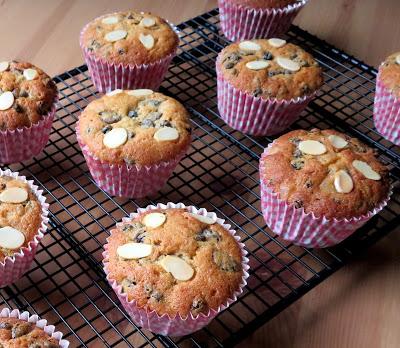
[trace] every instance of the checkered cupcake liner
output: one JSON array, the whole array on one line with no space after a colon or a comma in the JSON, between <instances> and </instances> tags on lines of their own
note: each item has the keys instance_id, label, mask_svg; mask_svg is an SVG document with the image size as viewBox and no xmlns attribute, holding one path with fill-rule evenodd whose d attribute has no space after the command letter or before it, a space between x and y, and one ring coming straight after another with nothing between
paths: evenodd
<instances>
[{"instance_id":1,"label":"checkered cupcake liner","mask_svg":"<svg viewBox=\"0 0 400 348\"><path fill-rule=\"evenodd\" d=\"M40 121L28 127L19 128L14 130L0 130L0 164L8 164L20 162L27 160L39 154L45 147L49 139L50 134L58 100L57 98L48 114L44 115Z\"/></svg>"},{"instance_id":2,"label":"checkered cupcake liner","mask_svg":"<svg viewBox=\"0 0 400 348\"><path fill-rule=\"evenodd\" d=\"M62 339L63 335L60 331L55 331L55 326L51 325L48 325L47 320L41 318L36 315L31 315L28 311L21 312L17 309L11 310L8 308L3 308L0 313L0 318L14 318L22 320L30 323L34 323L37 328L43 329L43 331L56 340L61 348L69 348L69 343L66 339Z\"/></svg>"},{"instance_id":3,"label":"checkered cupcake liner","mask_svg":"<svg viewBox=\"0 0 400 348\"><path fill-rule=\"evenodd\" d=\"M279 198L279 194L274 192L261 177L261 206L264 219L267 224L272 231L284 239L298 245L308 248L324 248L333 246L341 242L347 238L374 216L380 212L387 204L392 193L391 188L386 198L372 210L362 216L342 219L328 219L324 216L318 217L311 213L306 213L303 208L297 208L293 205ZM264 167L263 161L267 155L267 150L272 145L271 143L261 156L260 163L260 173Z\"/></svg>"},{"instance_id":4,"label":"checkered cupcake liner","mask_svg":"<svg viewBox=\"0 0 400 348\"><path fill-rule=\"evenodd\" d=\"M214 212L208 212L205 208L198 209L193 206L187 206L182 203L170 203L164 204L158 203L156 206L150 205L145 208L139 208L137 213L133 213L127 218L123 218L123 222L128 222L144 212L156 209L165 209L169 208L178 209L185 209L189 212L209 217L228 230L238 243L241 249L243 274L241 283L239 287L226 302L222 304L216 309L211 309L205 314L202 313L197 316L190 314L186 317L179 315L172 317L167 314L159 315L154 311L149 311L148 309L138 306L135 300L128 300L127 294L122 292L122 287L117 284L116 280L112 279L109 273L108 261L108 244L104 245L103 259L104 269L109 283L117 295L121 303L126 311L137 325L149 330L154 333L163 335L178 336L182 336L190 334L203 328L214 318L231 304L236 301L247 284L249 265L249 260L247 257L247 252L244 244L240 242L240 237L236 235L235 231L231 229L231 225L225 223L225 220L218 218Z\"/></svg>"},{"instance_id":5,"label":"checkered cupcake liner","mask_svg":"<svg viewBox=\"0 0 400 348\"><path fill-rule=\"evenodd\" d=\"M232 128L249 135L258 136L264 136L277 134L289 128L299 117L301 113L307 106L310 101L316 96L317 91L310 95L295 99L287 100L267 99L253 96L232 86L223 76L217 67L217 78L218 108L221 118Z\"/></svg>"},{"instance_id":6,"label":"checkered cupcake liner","mask_svg":"<svg viewBox=\"0 0 400 348\"><path fill-rule=\"evenodd\" d=\"M400 99L393 95L389 89L385 87L380 77L380 73L378 73L376 85L376 89L374 103L374 109L373 116L375 127L382 136L393 143L400 146Z\"/></svg>"},{"instance_id":7,"label":"checkered cupcake liner","mask_svg":"<svg viewBox=\"0 0 400 348\"><path fill-rule=\"evenodd\" d=\"M230 41L265 38L278 37L287 32L294 19L298 13L306 4L309 0L303 0L287 6L283 8L265 8L257 9L244 5L234 4L229 1L222 0L218 0L218 4L220 13L220 17L221 27L224 34Z\"/></svg>"},{"instance_id":8,"label":"checkered cupcake liner","mask_svg":"<svg viewBox=\"0 0 400 348\"><path fill-rule=\"evenodd\" d=\"M172 53L157 61L146 64L115 64L96 56L85 48L83 44L83 35L87 29L90 23L88 23L82 30L80 34L80 46L82 50L86 64L87 64L92 81L99 92L106 93L117 89L128 90L145 88L147 89L158 90L167 72L172 59L175 57L177 49ZM109 14L98 17L95 20L103 17L110 16ZM176 28L171 24L170 25L176 32Z\"/></svg>"},{"instance_id":9,"label":"checkered cupcake liner","mask_svg":"<svg viewBox=\"0 0 400 348\"><path fill-rule=\"evenodd\" d=\"M21 278L29 269L34 258L39 244L47 229L48 220L48 211L49 205L45 202L46 200L43 195L43 191L38 189L38 186L34 185L33 181L29 181L23 176L19 176L17 172L13 172L8 169L4 170L0 169L0 176L9 176L28 184L32 191L37 197L42 209L41 218L41 224L38 232L32 240L28 243L27 247L22 248L12 256L5 257L3 261L0 261L0 287L4 287L9 285Z\"/></svg>"}]
</instances>

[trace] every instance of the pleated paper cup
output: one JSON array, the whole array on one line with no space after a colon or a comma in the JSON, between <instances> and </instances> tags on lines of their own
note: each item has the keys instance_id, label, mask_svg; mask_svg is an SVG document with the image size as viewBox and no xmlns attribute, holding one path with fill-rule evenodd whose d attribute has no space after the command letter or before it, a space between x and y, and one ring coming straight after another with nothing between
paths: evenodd
<instances>
[{"instance_id":1,"label":"pleated paper cup","mask_svg":"<svg viewBox=\"0 0 400 348\"><path fill-rule=\"evenodd\" d=\"M48 325L47 320L41 319L36 315L30 315L28 311L21 312L17 309L11 310L7 308L3 308L0 313L0 318L13 318L22 320L31 323L35 324L35 326L41 329L51 337L55 339L58 343L61 348L69 348L69 343L66 339L62 339L63 335L60 331L55 331L55 326L51 325Z\"/></svg>"},{"instance_id":2,"label":"pleated paper cup","mask_svg":"<svg viewBox=\"0 0 400 348\"><path fill-rule=\"evenodd\" d=\"M232 86L224 77L221 71L217 68L217 78L218 108L221 118L232 128L246 134L256 136L267 136L277 134L285 130L298 120L301 113L307 106L310 101L316 96L316 92L310 95L299 98L288 100L267 99L253 96Z\"/></svg>"},{"instance_id":3,"label":"pleated paper cup","mask_svg":"<svg viewBox=\"0 0 400 348\"><path fill-rule=\"evenodd\" d=\"M375 127L382 136L396 145L400 145L400 99L393 95L391 91L387 88L385 86L380 77L380 73L378 73L376 85L376 89L374 103L374 109L373 116Z\"/></svg>"},{"instance_id":4,"label":"pleated paper cup","mask_svg":"<svg viewBox=\"0 0 400 348\"><path fill-rule=\"evenodd\" d=\"M127 294L122 292L122 287L109 275L108 256L108 244L104 245L103 260L104 268L108 281L118 297L125 310L136 324L157 334L175 336L182 336L190 334L203 328L214 318L236 300L242 292L247 283L249 264L249 260L246 256L247 252L243 243L240 243L240 237L236 235L235 231L231 229L231 225L225 223L225 220L218 218L214 212L207 212L205 208L198 209L193 206L186 206L182 203L172 203L170 202L165 205L160 203L155 206L151 205L145 208L139 208L137 213L132 213L129 218L124 218L123 223L128 222L134 219L139 215L151 210L158 209L186 209L188 212L209 217L225 228L235 239L238 243L240 247L242 255L242 267L243 271L242 280L240 286L226 302L214 309L209 309L208 313L201 313L195 317L191 313L185 317L178 314L172 317L167 314L160 315L155 312L138 306L135 300L128 300Z\"/></svg>"},{"instance_id":5,"label":"pleated paper cup","mask_svg":"<svg viewBox=\"0 0 400 348\"><path fill-rule=\"evenodd\" d=\"M260 174L261 181L261 206L264 219L270 229L276 234L286 240L298 245L308 248L324 248L333 246L341 242L347 238L374 216L380 212L387 204L392 193L391 189L385 199L372 210L362 216L340 219L333 218L329 219L323 216L318 217L312 213L306 213L303 208L296 208L294 204L290 204L280 198L278 193L274 192ZM264 159L266 158L268 150L272 143L261 156L259 169L261 173L264 167Z\"/></svg>"},{"instance_id":6,"label":"pleated paper cup","mask_svg":"<svg viewBox=\"0 0 400 348\"><path fill-rule=\"evenodd\" d=\"M253 8L246 5L234 4L229 1L222 0L218 0L220 16L221 27L224 34L230 41L278 37L287 32L294 19L300 10L304 7L308 0L303 0L282 8Z\"/></svg>"},{"instance_id":7,"label":"pleated paper cup","mask_svg":"<svg viewBox=\"0 0 400 348\"><path fill-rule=\"evenodd\" d=\"M0 169L0 176L8 176L26 183L35 195L41 205L42 212L41 215L41 225L35 237L30 241L26 247L22 247L18 252L11 256L6 256L3 261L0 261L0 287L4 287L9 285L21 278L29 269L34 258L39 244L44 235L47 230L48 216L48 211L49 205L45 202L45 198L43 195L43 191L38 189L38 186L34 185L33 181L29 181L23 176L19 176L18 173L13 172L8 169L4 170Z\"/></svg>"}]
</instances>

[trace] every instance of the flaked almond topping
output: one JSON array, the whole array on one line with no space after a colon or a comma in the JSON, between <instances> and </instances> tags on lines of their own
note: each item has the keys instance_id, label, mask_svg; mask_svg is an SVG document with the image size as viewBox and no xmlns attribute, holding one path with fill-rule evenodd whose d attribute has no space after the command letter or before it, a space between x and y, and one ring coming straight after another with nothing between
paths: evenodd
<instances>
[{"instance_id":1,"label":"flaked almond topping","mask_svg":"<svg viewBox=\"0 0 400 348\"><path fill-rule=\"evenodd\" d=\"M284 46L286 43L286 41L282 39L276 38L272 38L268 40L268 43L272 46L278 48Z\"/></svg>"},{"instance_id":2,"label":"flaked almond topping","mask_svg":"<svg viewBox=\"0 0 400 348\"><path fill-rule=\"evenodd\" d=\"M124 30L116 30L111 32L110 32L105 35L105 40L109 41L110 42L115 42L123 39L127 36L127 32Z\"/></svg>"},{"instance_id":3,"label":"flaked almond topping","mask_svg":"<svg viewBox=\"0 0 400 348\"><path fill-rule=\"evenodd\" d=\"M381 179L381 175L375 171L374 171L370 165L363 161L358 160L354 160L352 163L354 168L364 175L367 178L373 180L378 181Z\"/></svg>"},{"instance_id":4,"label":"flaked almond topping","mask_svg":"<svg viewBox=\"0 0 400 348\"><path fill-rule=\"evenodd\" d=\"M254 60L256 61L251 61L247 63L246 62L246 67L251 70L261 70L266 68L270 65L268 61L264 60Z\"/></svg>"},{"instance_id":5,"label":"flaked almond topping","mask_svg":"<svg viewBox=\"0 0 400 348\"><path fill-rule=\"evenodd\" d=\"M6 71L9 67L9 62L5 61L1 62L0 63L0 72Z\"/></svg>"},{"instance_id":6,"label":"flaked almond topping","mask_svg":"<svg viewBox=\"0 0 400 348\"><path fill-rule=\"evenodd\" d=\"M216 222L210 217L201 215L192 213L188 213L188 215L200 221L201 222L208 224L213 224Z\"/></svg>"},{"instance_id":7,"label":"flaked almond topping","mask_svg":"<svg viewBox=\"0 0 400 348\"><path fill-rule=\"evenodd\" d=\"M282 57L277 57L276 61L278 65L287 70L295 72L299 70L300 70L300 64L290 59Z\"/></svg>"},{"instance_id":8,"label":"flaked almond topping","mask_svg":"<svg viewBox=\"0 0 400 348\"><path fill-rule=\"evenodd\" d=\"M140 24L145 27L151 27L155 25L156 23L155 19L154 18L146 17L141 20Z\"/></svg>"},{"instance_id":9,"label":"flaked almond topping","mask_svg":"<svg viewBox=\"0 0 400 348\"><path fill-rule=\"evenodd\" d=\"M105 24L109 25L118 23L119 21L118 17L116 16L109 16L111 17L107 17L102 19L102 23Z\"/></svg>"},{"instance_id":10,"label":"flaked almond topping","mask_svg":"<svg viewBox=\"0 0 400 348\"><path fill-rule=\"evenodd\" d=\"M334 147L338 149L342 149L346 147L348 144L348 142L343 138L339 136L335 135L330 135L329 134L328 139L332 145Z\"/></svg>"},{"instance_id":11,"label":"flaked almond topping","mask_svg":"<svg viewBox=\"0 0 400 348\"><path fill-rule=\"evenodd\" d=\"M150 49L154 47L154 38L151 34L147 34L147 35L141 33L139 36L139 39L140 41L146 49Z\"/></svg>"},{"instance_id":12,"label":"flaked almond topping","mask_svg":"<svg viewBox=\"0 0 400 348\"><path fill-rule=\"evenodd\" d=\"M400 54L398 55L397 55L395 59L396 63L400 65Z\"/></svg>"},{"instance_id":13,"label":"flaked almond topping","mask_svg":"<svg viewBox=\"0 0 400 348\"><path fill-rule=\"evenodd\" d=\"M154 139L158 141L171 141L175 140L179 138L179 134L177 130L175 128L169 127L163 127L156 131L154 135Z\"/></svg>"},{"instance_id":14,"label":"flaked almond topping","mask_svg":"<svg viewBox=\"0 0 400 348\"><path fill-rule=\"evenodd\" d=\"M151 95L154 92L150 89L137 89L135 90L129 90L127 93L130 95L138 97L143 96Z\"/></svg>"},{"instance_id":15,"label":"flaked almond topping","mask_svg":"<svg viewBox=\"0 0 400 348\"><path fill-rule=\"evenodd\" d=\"M0 247L7 249L15 249L19 248L23 245L25 241L25 237L23 233L20 231L12 227L8 226L0 228Z\"/></svg>"},{"instance_id":16,"label":"flaked almond topping","mask_svg":"<svg viewBox=\"0 0 400 348\"><path fill-rule=\"evenodd\" d=\"M243 41L239 43L239 47L241 50L250 51L257 51L261 49L261 46L257 43L250 41Z\"/></svg>"},{"instance_id":17,"label":"flaked almond topping","mask_svg":"<svg viewBox=\"0 0 400 348\"><path fill-rule=\"evenodd\" d=\"M26 189L18 187L11 187L6 189L0 193L0 201L6 203L20 203L25 202L28 198L28 193Z\"/></svg>"},{"instance_id":18,"label":"flaked almond topping","mask_svg":"<svg viewBox=\"0 0 400 348\"><path fill-rule=\"evenodd\" d=\"M155 228L162 226L166 220L166 215L156 212L155 213L151 213L146 215L145 216L143 219L143 223L146 227Z\"/></svg>"},{"instance_id":19,"label":"flaked almond topping","mask_svg":"<svg viewBox=\"0 0 400 348\"><path fill-rule=\"evenodd\" d=\"M122 145L125 144L128 138L128 134L125 128L113 128L108 132L104 135L103 142L104 145L109 148L114 149L112 148L117 148Z\"/></svg>"},{"instance_id":20,"label":"flaked almond topping","mask_svg":"<svg viewBox=\"0 0 400 348\"><path fill-rule=\"evenodd\" d=\"M327 150L325 146L325 145L318 141L312 140L305 140L300 142L298 147L300 151L306 154L313 155L319 155L324 154Z\"/></svg>"},{"instance_id":21,"label":"flaked almond topping","mask_svg":"<svg viewBox=\"0 0 400 348\"><path fill-rule=\"evenodd\" d=\"M124 91L121 89L116 89L112 91L111 91L105 94L108 96L113 96L121 93Z\"/></svg>"},{"instance_id":22,"label":"flaked almond topping","mask_svg":"<svg viewBox=\"0 0 400 348\"><path fill-rule=\"evenodd\" d=\"M148 244L142 243L129 242L129 243L122 245L117 248L117 253L121 258L129 260L132 259L138 259L146 257L150 255L152 251L152 245Z\"/></svg>"},{"instance_id":23,"label":"flaked almond topping","mask_svg":"<svg viewBox=\"0 0 400 348\"><path fill-rule=\"evenodd\" d=\"M25 69L23 72L23 77L24 75L25 79L29 81L30 80L34 80L38 75L37 71L35 69L29 68L30 69Z\"/></svg>"},{"instance_id":24,"label":"flaked almond topping","mask_svg":"<svg viewBox=\"0 0 400 348\"><path fill-rule=\"evenodd\" d=\"M167 255L160 261L160 265L162 266L164 270L171 273L174 278L181 281L185 281L189 280L193 277L194 273L193 268L189 264L179 257L171 255Z\"/></svg>"},{"instance_id":25,"label":"flaked almond topping","mask_svg":"<svg viewBox=\"0 0 400 348\"><path fill-rule=\"evenodd\" d=\"M0 95L0 110L2 110L3 111L8 109L11 108L14 102L14 96L12 92L8 91L3 93Z\"/></svg>"},{"instance_id":26,"label":"flaked almond topping","mask_svg":"<svg viewBox=\"0 0 400 348\"><path fill-rule=\"evenodd\" d=\"M350 175L344 170L340 170L335 173L334 178L334 186L337 192L342 193L348 193L352 191L354 186L353 181Z\"/></svg>"}]
</instances>

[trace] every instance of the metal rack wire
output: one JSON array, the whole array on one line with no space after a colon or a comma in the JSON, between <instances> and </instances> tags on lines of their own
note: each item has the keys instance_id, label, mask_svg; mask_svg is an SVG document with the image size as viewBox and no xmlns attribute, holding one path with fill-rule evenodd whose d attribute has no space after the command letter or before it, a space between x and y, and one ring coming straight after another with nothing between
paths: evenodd
<instances>
[{"instance_id":1,"label":"metal rack wire","mask_svg":"<svg viewBox=\"0 0 400 348\"><path fill-rule=\"evenodd\" d=\"M44 190L51 207L50 227L29 273L13 285L0 290L0 301L3 306L16 307L38 314L57 326L71 343L71 347L190 347L213 347L232 346L262 325L345 264L353 255L363 251L399 225L400 198L397 189L388 207L350 238L337 247L323 250L309 250L297 247L276 237L265 225L260 212L258 176L258 159L263 149L273 138L253 138L232 130L219 119L216 103L216 82L214 68L216 55L228 42L219 32L218 11L214 10L179 25L182 43L179 54L174 60L161 91L182 101L191 112L194 131L193 146L163 190L151 199L129 200L111 197L98 188L91 177L76 141L74 127L79 114L89 101L97 97L97 93L90 80L86 66L79 67L55 77L60 93L60 105L49 143L44 152L32 160L11 167L39 183ZM106 281L101 264L101 251L109 230L121 218L140 206L167 201L180 201L209 209L228 220L241 236L250 254L251 276L244 293L237 302L218 316L208 327L190 336L178 338L158 336L137 327L124 312ZM334 128L356 136L379 150L382 160L390 166L393 180L398 184L400 172L400 149L382 138L374 129L371 117L376 70L300 29L293 26L287 36L288 40L303 47L317 58L324 70L326 83L320 96L311 104L292 128Z\"/></svg>"}]
</instances>

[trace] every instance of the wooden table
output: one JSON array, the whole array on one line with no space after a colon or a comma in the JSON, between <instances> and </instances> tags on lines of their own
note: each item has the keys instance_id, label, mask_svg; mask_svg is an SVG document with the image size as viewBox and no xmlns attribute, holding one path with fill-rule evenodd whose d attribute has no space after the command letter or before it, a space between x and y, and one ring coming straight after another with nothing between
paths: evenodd
<instances>
[{"instance_id":1,"label":"wooden table","mask_svg":"<svg viewBox=\"0 0 400 348\"><path fill-rule=\"evenodd\" d=\"M400 229L373 247L362 257L356 260L306 295L256 332L239 346L244 347L373 347L400 347L399 315L400 311L400 259L399 255ZM0 31L2 35L0 50L0 60L17 58L33 62L53 75L83 63L78 43L78 37L81 27L94 17L113 10L134 8L159 14L176 23L216 7L216 1L182 0L155 0L151 1L119 0L46 0L0 0ZM400 47L400 29L397 16L400 10L400 3L396 0L385 0L385 7L380 0L312 0L295 22L302 27L371 64L377 65L383 57Z\"/></svg>"}]
</instances>

